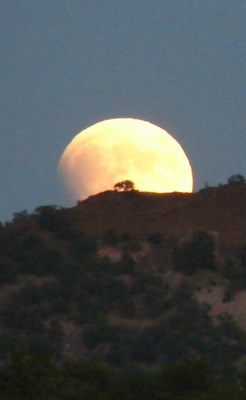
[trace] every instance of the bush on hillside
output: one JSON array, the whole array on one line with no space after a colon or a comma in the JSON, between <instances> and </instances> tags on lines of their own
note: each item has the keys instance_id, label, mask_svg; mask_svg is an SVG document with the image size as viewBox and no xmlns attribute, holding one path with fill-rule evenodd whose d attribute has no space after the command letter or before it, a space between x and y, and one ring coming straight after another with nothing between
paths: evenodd
<instances>
[{"instance_id":1,"label":"bush on hillside","mask_svg":"<svg viewBox=\"0 0 246 400\"><path fill-rule=\"evenodd\" d=\"M192 241L185 242L180 247L176 249L174 256L174 263L176 268L181 271L189 275L193 274L195 272L200 269L215 269L215 244L213 239L207 232L203 231L197 231L193 233Z\"/></svg>"}]
</instances>

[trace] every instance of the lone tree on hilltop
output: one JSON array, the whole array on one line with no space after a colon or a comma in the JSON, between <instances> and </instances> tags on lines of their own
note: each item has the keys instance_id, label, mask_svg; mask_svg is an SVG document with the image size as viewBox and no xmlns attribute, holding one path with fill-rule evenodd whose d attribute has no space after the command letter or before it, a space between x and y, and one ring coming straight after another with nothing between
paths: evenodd
<instances>
[{"instance_id":1,"label":"lone tree on hilltop","mask_svg":"<svg viewBox=\"0 0 246 400\"><path fill-rule=\"evenodd\" d=\"M235 174L237 175L232 175L232 176L228 178L227 183L229 184L233 184L237 183L235 184L241 183L245 184L246 182L246 181L243 175L239 174Z\"/></svg>"},{"instance_id":2,"label":"lone tree on hilltop","mask_svg":"<svg viewBox=\"0 0 246 400\"><path fill-rule=\"evenodd\" d=\"M114 185L114 189L117 191L130 191L134 190L134 183L130 180L125 180L120 182L119 182Z\"/></svg>"}]
</instances>

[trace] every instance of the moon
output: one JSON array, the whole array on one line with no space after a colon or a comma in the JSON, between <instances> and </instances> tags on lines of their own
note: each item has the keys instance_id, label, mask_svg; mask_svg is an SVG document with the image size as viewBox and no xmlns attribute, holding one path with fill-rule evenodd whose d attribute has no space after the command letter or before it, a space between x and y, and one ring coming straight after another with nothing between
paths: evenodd
<instances>
[{"instance_id":1,"label":"moon","mask_svg":"<svg viewBox=\"0 0 246 400\"><path fill-rule=\"evenodd\" d=\"M100 192L112 189L117 182L125 180L133 181L137 190L148 192L192 192L193 186L193 175L189 160L180 144L165 130L149 122L131 118L116 118L99 122L85 129L75 136L65 149L58 163L58 169L72 197L79 201Z\"/></svg>"}]
</instances>

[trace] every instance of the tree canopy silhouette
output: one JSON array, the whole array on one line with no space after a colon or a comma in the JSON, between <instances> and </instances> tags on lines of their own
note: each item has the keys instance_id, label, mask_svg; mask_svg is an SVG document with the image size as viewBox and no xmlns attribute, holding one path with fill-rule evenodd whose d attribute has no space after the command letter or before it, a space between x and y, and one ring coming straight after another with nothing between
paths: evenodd
<instances>
[{"instance_id":1,"label":"tree canopy silhouette","mask_svg":"<svg viewBox=\"0 0 246 400\"><path fill-rule=\"evenodd\" d=\"M114 189L118 191L130 191L134 190L134 183L130 180L125 180L120 182L119 182L114 185Z\"/></svg>"},{"instance_id":2,"label":"tree canopy silhouette","mask_svg":"<svg viewBox=\"0 0 246 400\"><path fill-rule=\"evenodd\" d=\"M228 178L227 183L229 184L246 183L246 181L243 175L239 174L235 174L237 175L233 175Z\"/></svg>"}]
</instances>

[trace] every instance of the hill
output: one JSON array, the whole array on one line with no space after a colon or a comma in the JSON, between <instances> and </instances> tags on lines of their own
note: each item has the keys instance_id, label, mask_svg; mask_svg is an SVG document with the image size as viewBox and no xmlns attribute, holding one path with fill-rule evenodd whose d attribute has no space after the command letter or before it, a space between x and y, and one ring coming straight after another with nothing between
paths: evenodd
<instances>
[{"instance_id":1,"label":"hill","mask_svg":"<svg viewBox=\"0 0 246 400\"><path fill-rule=\"evenodd\" d=\"M207 358L215 369L215 374L232 381L243 367L246 355L246 313L244 308L246 294L246 183L233 183L216 188L208 188L192 194L178 193L165 194L109 191L92 196L69 209L47 206L38 207L32 215L24 211L14 214L13 220L0 227L0 314L0 337L2 362L7 359L9 350L14 351L21 350L30 355L48 353L58 364L69 358L98 361L117 369L138 367L150 369L191 357Z\"/></svg>"},{"instance_id":2,"label":"hill","mask_svg":"<svg viewBox=\"0 0 246 400\"><path fill-rule=\"evenodd\" d=\"M144 238L151 232L160 232L168 238L181 236L189 231L198 230L204 230L218 233L222 241L231 242L243 241L246 234L246 184L229 184L218 187L204 189L196 193L147 193L135 191L127 192L108 191L91 197L81 202L75 207L67 211L73 222L76 226L89 234L100 235L107 229L112 229L122 234L127 233L135 235L140 239Z\"/></svg>"}]
</instances>

